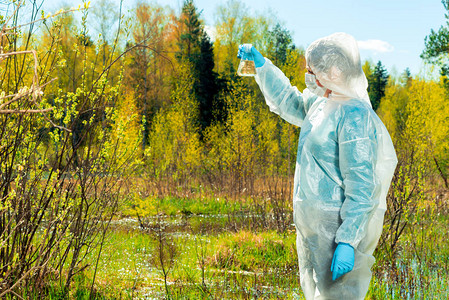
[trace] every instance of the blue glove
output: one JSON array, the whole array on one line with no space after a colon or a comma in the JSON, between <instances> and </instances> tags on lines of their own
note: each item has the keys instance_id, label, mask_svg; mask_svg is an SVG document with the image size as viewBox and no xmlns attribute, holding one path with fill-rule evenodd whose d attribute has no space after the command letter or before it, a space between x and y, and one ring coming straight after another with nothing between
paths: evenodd
<instances>
[{"instance_id":1,"label":"blue glove","mask_svg":"<svg viewBox=\"0 0 449 300\"><path fill-rule=\"evenodd\" d=\"M245 49L245 44L241 44L243 45L239 45L237 57L241 59L245 59L254 60L255 66L256 68L261 67L265 64L265 59L261 53L253 46L251 46L250 52L247 52L247 49ZM252 59L251 57L252 54Z\"/></svg>"},{"instance_id":2,"label":"blue glove","mask_svg":"<svg viewBox=\"0 0 449 300\"><path fill-rule=\"evenodd\" d=\"M334 253L332 262L331 267L332 276L332 280L335 280L352 270L354 266L354 248L350 245L346 243L339 243Z\"/></svg>"}]
</instances>

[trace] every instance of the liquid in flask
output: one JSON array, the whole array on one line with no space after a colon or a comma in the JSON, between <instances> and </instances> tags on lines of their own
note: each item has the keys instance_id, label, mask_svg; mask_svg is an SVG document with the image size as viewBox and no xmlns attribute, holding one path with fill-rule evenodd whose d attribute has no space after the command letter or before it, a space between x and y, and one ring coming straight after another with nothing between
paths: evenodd
<instances>
[{"instance_id":1,"label":"liquid in flask","mask_svg":"<svg viewBox=\"0 0 449 300\"><path fill-rule=\"evenodd\" d=\"M251 52L252 44L243 44L243 48L244 50L238 67L237 74L240 76L254 76L256 75L256 71L253 54Z\"/></svg>"},{"instance_id":2,"label":"liquid in flask","mask_svg":"<svg viewBox=\"0 0 449 300\"><path fill-rule=\"evenodd\" d=\"M253 60L241 59L238 69L237 74L240 76L254 76L256 75L256 71L255 64Z\"/></svg>"}]
</instances>

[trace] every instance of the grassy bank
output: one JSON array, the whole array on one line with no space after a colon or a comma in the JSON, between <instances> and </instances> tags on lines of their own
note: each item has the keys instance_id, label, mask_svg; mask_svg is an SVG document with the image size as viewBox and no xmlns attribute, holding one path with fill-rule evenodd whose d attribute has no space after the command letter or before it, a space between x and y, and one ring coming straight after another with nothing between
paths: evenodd
<instances>
[{"instance_id":1,"label":"grassy bank","mask_svg":"<svg viewBox=\"0 0 449 300\"><path fill-rule=\"evenodd\" d=\"M267 215L248 216L232 210L222 213L221 208L233 205L225 202L212 204L213 200L203 201L204 207L212 208L209 215L205 209L192 213L199 206L195 201L183 199L165 199L158 202L165 204L154 211L150 210L139 220L132 216L114 221L99 262L94 287L99 299L161 299L165 298L182 299L304 299L299 284L294 228L292 224L287 231L280 233L273 229L257 230L252 221L258 218L268 218ZM397 244L396 260L390 261L386 260L388 245L382 245L376 252L377 263L374 268L374 274L367 299L447 299L449 295L448 272L449 245L446 241L448 217L446 213L437 214L433 211L422 211L420 217L421 221L410 225ZM76 283L72 297L83 299L82 286L88 287L94 268L90 267L83 273L84 279ZM88 260L95 262L96 252Z\"/></svg>"}]
</instances>

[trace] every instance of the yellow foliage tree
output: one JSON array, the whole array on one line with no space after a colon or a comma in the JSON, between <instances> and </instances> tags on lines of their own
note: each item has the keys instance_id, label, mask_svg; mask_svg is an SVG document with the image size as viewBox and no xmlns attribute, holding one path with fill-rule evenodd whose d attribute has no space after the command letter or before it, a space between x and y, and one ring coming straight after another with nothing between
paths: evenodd
<instances>
[{"instance_id":1,"label":"yellow foliage tree","mask_svg":"<svg viewBox=\"0 0 449 300\"><path fill-rule=\"evenodd\" d=\"M420 167L429 175L435 172L439 173L447 185L447 165L449 161L449 105L446 97L445 90L441 83L431 81L427 81L418 78L411 80L404 86L392 84L387 87L385 96L382 100L379 112L391 135L396 146L396 150L400 160L406 160L415 165Z\"/></svg>"},{"instance_id":2,"label":"yellow foliage tree","mask_svg":"<svg viewBox=\"0 0 449 300\"><path fill-rule=\"evenodd\" d=\"M173 105L167 109L163 109L158 112L153 120L149 137L149 146L145 151L145 156L147 160L149 172L152 177L158 180L167 179L173 180L177 183L187 184L193 173L197 170L201 163L202 159L202 150L196 124L197 116L197 104L193 96L192 83L193 85L192 75L188 65L180 65L178 72L178 77L175 81L175 88L172 95Z\"/></svg>"},{"instance_id":3,"label":"yellow foliage tree","mask_svg":"<svg viewBox=\"0 0 449 300\"><path fill-rule=\"evenodd\" d=\"M406 110L409 95L408 86L404 86L396 84L391 81L386 87L384 99L383 97L377 112L380 117L387 128L394 143L397 144L405 128L405 122L407 118L407 108Z\"/></svg>"},{"instance_id":4,"label":"yellow foliage tree","mask_svg":"<svg viewBox=\"0 0 449 300\"><path fill-rule=\"evenodd\" d=\"M426 163L436 162L435 163L440 172L443 172L440 165L441 162L447 162L449 147L449 105L446 98L445 91L441 84L432 81L428 82L421 80L414 80L411 85L409 92L407 111L406 131L404 138L407 140L413 140L417 155L422 157Z\"/></svg>"},{"instance_id":5,"label":"yellow foliage tree","mask_svg":"<svg viewBox=\"0 0 449 300\"><path fill-rule=\"evenodd\" d=\"M225 171L223 174L231 181L226 182L234 188L233 192L240 192L246 187L253 175L256 159L256 154L257 148L254 131L256 117L254 109L255 103L255 98L253 93L247 89L242 81L238 80L237 82L233 83L230 89L230 93L226 98L228 105L228 118L225 126L225 130L219 125L215 126L222 135L214 135L211 129L205 139L212 142L211 153L221 155L213 159L215 161L217 159L221 160Z\"/></svg>"},{"instance_id":6,"label":"yellow foliage tree","mask_svg":"<svg viewBox=\"0 0 449 300\"><path fill-rule=\"evenodd\" d=\"M237 52L238 45L244 43L253 43L263 54L267 46L267 35L269 27L275 22L268 17L261 15L251 15L249 10L243 2L238 1L229 1L225 4L217 7L216 16L216 40L214 44L216 67L218 72L229 71L235 71L235 67L238 65Z\"/></svg>"},{"instance_id":7,"label":"yellow foliage tree","mask_svg":"<svg viewBox=\"0 0 449 300\"><path fill-rule=\"evenodd\" d=\"M306 65L305 57L303 51L298 49L289 49L287 52L287 56L286 63L280 67L283 71L286 76L290 81L292 85L297 87L300 92L306 88L305 83L305 73L307 72Z\"/></svg>"},{"instance_id":8,"label":"yellow foliage tree","mask_svg":"<svg viewBox=\"0 0 449 300\"><path fill-rule=\"evenodd\" d=\"M108 150L108 156L116 157L118 165L129 164L131 160L136 163L142 157L141 148L142 132L140 116L139 116L135 101L134 92L129 92L124 95L122 100L118 102L116 107L112 113L112 122L111 133L108 145L103 148Z\"/></svg>"},{"instance_id":9,"label":"yellow foliage tree","mask_svg":"<svg viewBox=\"0 0 449 300\"><path fill-rule=\"evenodd\" d=\"M280 158L281 174L290 175L293 173L296 159L297 144L300 128L297 127L284 121L279 118L281 130L280 153L281 157ZM305 83L306 63L303 51L299 49L292 50L288 50L286 63L280 67L290 81L292 85L297 87L299 91L303 91L306 88Z\"/></svg>"}]
</instances>

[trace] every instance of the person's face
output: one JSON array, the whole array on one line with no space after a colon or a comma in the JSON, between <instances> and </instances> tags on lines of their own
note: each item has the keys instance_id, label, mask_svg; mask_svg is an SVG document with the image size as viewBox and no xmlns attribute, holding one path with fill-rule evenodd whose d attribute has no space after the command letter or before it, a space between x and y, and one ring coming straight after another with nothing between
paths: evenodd
<instances>
[{"instance_id":1,"label":"person's face","mask_svg":"<svg viewBox=\"0 0 449 300\"><path fill-rule=\"evenodd\" d=\"M311 68L307 66L306 69L307 67L307 72L310 74L315 75L315 77L317 84L319 87L323 87L323 86L316 77L316 76L313 72Z\"/></svg>"},{"instance_id":2,"label":"person's face","mask_svg":"<svg viewBox=\"0 0 449 300\"><path fill-rule=\"evenodd\" d=\"M315 75L316 82L319 87L324 87L316 77L317 76L313 73L312 69L308 66L306 68L308 73L314 75ZM326 89L326 91L324 95L324 97L329 97L329 96L332 91L328 89Z\"/></svg>"}]
</instances>

